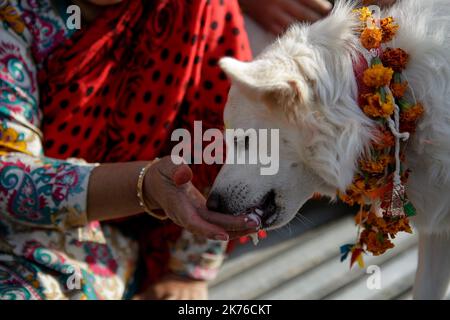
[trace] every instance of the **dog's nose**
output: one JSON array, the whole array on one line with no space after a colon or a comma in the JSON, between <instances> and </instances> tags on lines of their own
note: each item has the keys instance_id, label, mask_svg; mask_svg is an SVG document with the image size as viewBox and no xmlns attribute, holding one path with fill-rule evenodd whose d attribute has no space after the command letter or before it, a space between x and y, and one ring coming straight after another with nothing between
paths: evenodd
<instances>
[{"instance_id":1,"label":"dog's nose","mask_svg":"<svg viewBox=\"0 0 450 320\"><path fill-rule=\"evenodd\" d=\"M222 205L223 203L221 197L219 193L214 192L209 195L209 196L206 204L208 209L212 211L221 212L222 212Z\"/></svg>"}]
</instances>

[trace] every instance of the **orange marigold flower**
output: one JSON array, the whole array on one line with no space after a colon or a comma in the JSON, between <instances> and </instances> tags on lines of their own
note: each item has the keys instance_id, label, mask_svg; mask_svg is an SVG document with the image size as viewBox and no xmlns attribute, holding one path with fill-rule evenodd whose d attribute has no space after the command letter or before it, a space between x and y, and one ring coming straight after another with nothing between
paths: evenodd
<instances>
[{"instance_id":1,"label":"orange marigold flower","mask_svg":"<svg viewBox=\"0 0 450 320\"><path fill-rule=\"evenodd\" d=\"M389 155L381 155L378 159L374 160L361 160L360 163L360 168L365 172L371 174L379 174L384 172L386 167L390 164L392 163L392 157Z\"/></svg>"},{"instance_id":2,"label":"orange marigold flower","mask_svg":"<svg viewBox=\"0 0 450 320\"><path fill-rule=\"evenodd\" d=\"M379 157L379 162L385 167L395 162L393 156L388 154L384 154Z\"/></svg>"},{"instance_id":3,"label":"orange marigold flower","mask_svg":"<svg viewBox=\"0 0 450 320\"><path fill-rule=\"evenodd\" d=\"M374 161L368 160L361 160L360 163L360 167L364 172L372 174L379 174L384 172L385 168L381 162Z\"/></svg>"},{"instance_id":4,"label":"orange marigold flower","mask_svg":"<svg viewBox=\"0 0 450 320\"><path fill-rule=\"evenodd\" d=\"M377 117L381 116L381 115L380 111L382 102L381 101L381 97L379 93L371 94L373 93L370 93L362 95L362 97L365 101L365 105L363 108L364 113L369 116L373 117Z\"/></svg>"},{"instance_id":5,"label":"orange marigold flower","mask_svg":"<svg viewBox=\"0 0 450 320\"><path fill-rule=\"evenodd\" d=\"M384 128L380 128L380 130L379 131L375 133L375 142L373 143L373 147L378 150L380 150L388 148L395 146L395 138L392 133Z\"/></svg>"},{"instance_id":6,"label":"orange marigold flower","mask_svg":"<svg viewBox=\"0 0 450 320\"><path fill-rule=\"evenodd\" d=\"M393 248L394 246L390 240L387 234L383 234L383 233L372 230L364 230L361 234L360 241L366 245L366 250L370 252L374 255L377 256L382 254L389 249Z\"/></svg>"},{"instance_id":7,"label":"orange marigold flower","mask_svg":"<svg viewBox=\"0 0 450 320\"><path fill-rule=\"evenodd\" d=\"M395 98L402 98L404 95L408 86L408 82L403 82L399 83L391 83L390 88Z\"/></svg>"},{"instance_id":8,"label":"orange marigold flower","mask_svg":"<svg viewBox=\"0 0 450 320\"><path fill-rule=\"evenodd\" d=\"M375 118L379 117L383 117L387 118L393 114L395 108L394 104L394 100L391 95L387 96L387 101L383 103L381 97L379 93L373 94L367 94L363 95L363 98L366 99L366 104L363 108L363 112L370 117Z\"/></svg>"},{"instance_id":9,"label":"orange marigold flower","mask_svg":"<svg viewBox=\"0 0 450 320\"><path fill-rule=\"evenodd\" d=\"M385 86L389 85L392 79L394 73L393 69L385 67L380 64L376 64L364 71L363 80L364 84L370 87L376 87L376 88Z\"/></svg>"},{"instance_id":10,"label":"orange marigold flower","mask_svg":"<svg viewBox=\"0 0 450 320\"><path fill-rule=\"evenodd\" d=\"M388 67L392 68L395 72L400 72L405 69L409 61L409 54L400 48L393 49L391 48L387 48L383 53L382 57L382 61L385 66Z\"/></svg>"},{"instance_id":11,"label":"orange marigold flower","mask_svg":"<svg viewBox=\"0 0 450 320\"><path fill-rule=\"evenodd\" d=\"M345 193L338 193L340 200L349 205L352 206L356 204L364 204L363 196L361 191L356 189L352 184L346 191Z\"/></svg>"},{"instance_id":12,"label":"orange marigold flower","mask_svg":"<svg viewBox=\"0 0 450 320\"><path fill-rule=\"evenodd\" d=\"M403 232L412 233L412 229L409 223L409 219L405 216L406 217L386 217L382 219L385 220L385 226L379 229L383 232L390 235L392 237L390 238L395 238L396 234L400 232Z\"/></svg>"},{"instance_id":13,"label":"orange marigold flower","mask_svg":"<svg viewBox=\"0 0 450 320\"><path fill-rule=\"evenodd\" d=\"M394 23L394 19L391 17L386 17L388 18L381 19L380 23L382 32L382 41L383 43L391 41L395 36L400 26Z\"/></svg>"},{"instance_id":14,"label":"orange marigold flower","mask_svg":"<svg viewBox=\"0 0 450 320\"><path fill-rule=\"evenodd\" d=\"M402 111L400 115L400 122L414 122L416 121L423 115L424 111L423 105L419 103L405 110Z\"/></svg>"},{"instance_id":15,"label":"orange marigold flower","mask_svg":"<svg viewBox=\"0 0 450 320\"><path fill-rule=\"evenodd\" d=\"M381 29L377 28L366 28L361 34L360 39L363 46L368 50L374 49L380 47L382 40L382 33Z\"/></svg>"},{"instance_id":16,"label":"orange marigold flower","mask_svg":"<svg viewBox=\"0 0 450 320\"><path fill-rule=\"evenodd\" d=\"M345 194L340 193L339 195L339 199L350 206L356 205L357 201L354 196L352 196Z\"/></svg>"},{"instance_id":17,"label":"orange marigold flower","mask_svg":"<svg viewBox=\"0 0 450 320\"><path fill-rule=\"evenodd\" d=\"M370 211L366 224L371 227L373 226L382 231L386 228L386 222L384 219L377 216L374 211Z\"/></svg>"},{"instance_id":18,"label":"orange marigold flower","mask_svg":"<svg viewBox=\"0 0 450 320\"><path fill-rule=\"evenodd\" d=\"M363 178L358 178L353 184L353 190L361 192L361 191L365 191L366 187L366 184Z\"/></svg>"},{"instance_id":19,"label":"orange marigold flower","mask_svg":"<svg viewBox=\"0 0 450 320\"><path fill-rule=\"evenodd\" d=\"M371 105L366 105L365 107L364 105L363 111L365 114L372 118L376 118L381 117L381 113L380 113L379 109L375 108Z\"/></svg>"}]
</instances>

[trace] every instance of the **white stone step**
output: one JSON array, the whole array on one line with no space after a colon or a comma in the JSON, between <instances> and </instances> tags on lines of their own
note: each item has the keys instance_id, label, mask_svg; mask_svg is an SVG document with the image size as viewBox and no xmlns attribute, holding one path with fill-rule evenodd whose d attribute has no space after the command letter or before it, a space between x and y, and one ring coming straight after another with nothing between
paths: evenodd
<instances>
[{"instance_id":1,"label":"white stone step","mask_svg":"<svg viewBox=\"0 0 450 320\"><path fill-rule=\"evenodd\" d=\"M342 287L362 277L367 279L366 269L362 269L356 266L349 270L349 261L341 263L337 254L329 260L301 275L289 281L285 284L272 290L259 298L264 299L321 299ZM371 265L381 265L387 261L394 258L399 254L415 245L416 241L416 237L409 234L401 233L394 242L396 247L383 255L376 257L367 255L364 258L366 268Z\"/></svg>"},{"instance_id":2,"label":"white stone step","mask_svg":"<svg viewBox=\"0 0 450 320\"><path fill-rule=\"evenodd\" d=\"M413 292L412 290L413 289L409 290L405 293L404 293L398 297L397 296L397 300L412 300L413 298ZM450 287L449 290L447 292L445 300L450 300Z\"/></svg>"},{"instance_id":3,"label":"white stone step","mask_svg":"<svg viewBox=\"0 0 450 320\"><path fill-rule=\"evenodd\" d=\"M381 265L381 289L377 290L370 290L367 286L367 278L363 277L338 290L332 294L326 297L326 299L339 300L371 300L392 299L406 291L412 287L416 268L417 252L417 248L414 247L404 252L392 259Z\"/></svg>"},{"instance_id":4,"label":"white stone step","mask_svg":"<svg viewBox=\"0 0 450 320\"><path fill-rule=\"evenodd\" d=\"M345 217L296 237L286 244L281 244L234 259L224 266L221 278L210 286L210 299L253 299L269 292L274 288L318 265L330 259L339 255L339 245L355 241L356 231L352 217Z\"/></svg>"}]
</instances>

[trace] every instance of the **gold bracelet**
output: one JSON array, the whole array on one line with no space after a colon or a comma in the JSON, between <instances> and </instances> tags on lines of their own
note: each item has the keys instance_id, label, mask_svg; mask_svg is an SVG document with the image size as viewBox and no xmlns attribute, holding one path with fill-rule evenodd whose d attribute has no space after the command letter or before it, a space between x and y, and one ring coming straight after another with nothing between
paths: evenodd
<instances>
[{"instance_id":1,"label":"gold bracelet","mask_svg":"<svg viewBox=\"0 0 450 320\"><path fill-rule=\"evenodd\" d=\"M148 171L148 169L156 162L160 160L157 157L156 159L152 161L142 168L140 172L138 177L137 188L137 195L139 202L139 204L144 211L145 212L154 217L160 220L164 220L168 218L166 215L160 215L156 214L150 209L145 201L143 194L143 185L146 174Z\"/></svg>"}]
</instances>

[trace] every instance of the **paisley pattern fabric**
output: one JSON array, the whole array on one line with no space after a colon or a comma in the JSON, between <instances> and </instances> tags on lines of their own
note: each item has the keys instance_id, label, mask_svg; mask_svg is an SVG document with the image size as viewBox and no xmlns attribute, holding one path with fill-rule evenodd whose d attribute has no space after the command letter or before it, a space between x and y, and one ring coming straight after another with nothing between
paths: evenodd
<instances>
[{"instance_id":1,"label":"paisley pattern fabric","mask_svg":"<svg viewBox=\"0 0 450 320\"><path fill-rule=\"evenodd\" d=\"M216 275L218 270L222 264L224 257L223 253L226 249L226 242L213 242L209 241L204 238L195 236L191 233L184 230L178 242L175 242L171 249L172 254L169 263L170 269L175 272L181 274L186 271L186 265L190 265L189 275L194 278L199 279L213 279ZM191 243L196 243L196 246L192 246Z\"/></svg>"},{"instance_id":2,"label":"paisley pattern fabric","mask_svg":"<svg viewBox=\"0 0 450 320\"><path fill-rule=\"evenodd\" d=\"M86 199L89 176L95 164L69 157L82 157L92 162L134 159L101 159L89 156L88 149L76 151L50 145L49 140L55 141L60 132L45 132L47 145L43 146L44 136L40 129L42 124L47 125L58 122L57 128L64 130L65 112L43 117L41 101L49 104L46 88L38 84L37 75L44 67L44 62L72 36L54 5L66 1L34 0L0 0L0 299L121 299L129 283L134 282L138 248L137 243L120 232L115 224L88 223L86 216ZM239 28L224 28L236 21L243 28L236 1L213 0L214 6L208 1L167 0L146 2L145 10L156 10L158 14L150 15L145 26L153 37L150 46L159 52L161 63L168 74L154 70L149 78L153 82L162 81L160 88L154 86L155 92L143 92L143 97L127 97L153 103L158 106L174 98L173 120L179 112L187 127L186 115L191 115L191 119L207 118L214 127L220 120L228 84L226 78L216 65L220 56L241 53L241 57L250 57L247 38L239 36ZM147 271L157 277L160 271L169 271L198 279L210 279L215 276L223 258L224 244L195 237L189 233L170 230L160 237L157 232L139 239L148 244L141 247L141 251L155 253L158 258L146 260ZM187 34L170 23L188 5L206 8L203 15L194 16L186 13L184 18L201 19L194 24L206 34ZM125 123L122 115L129 109L117 109L122 137L112 134L113 142L126 141L135 150L145 150L138 142L144 140L131 131L137 126ZM155 115L146 114L148 125L157 124L159 129L152 127L146 139L158 154L168 147L160 142L166 140L155 133L169 130L165 122L157 123L158 110ZM169 57L174 64L196 71L191 78L180 79L168 73L172 68L167 62ZM166 52L165 47L169 35L178 34L185 47L182 52ZM113 82L108 86L82 89L96 97L107 96L119 83ZM82 112L107 116L112 110L99 110L95 104ZM181 84L189 93L176 95L166 89ZM142 109L128 116L138 121L148 110ZM187 52L193 48L198 48L203 56L188 57ZM197 174L196 178L203 181L212 181L213 175ZM146 59L142 56L135 55L129 66ZM134 152L129 154L137 158L152 157L156 154L141 155ZM213 108L204 108L199 101L213 102ZM153 68L156 61L147 59L146 68ZM226 36L218 36L220 30L228 30ZM124 39L135 39L131 34L124 34ZM117 148L111 156L123 154ZM57 101L61 108L67 107L63 101ZM89 128L80 129L84 137ZM67 85L68 93L76 87ZM84 98L76 93L72 98ZM165 91L166 97L156 93ZM227 49L230 38L233 45ZM219 21L211 20L216 14ZM171 240L163 244L160 239Z\"/></svg>"},{"instance_id":3,"label":"paisley pattern fabric","mask_svg":"<svg viewBox=\"0 0 450 320\"><path fill-rule=\"evenodd\" d=\"M42 120L42 114L38 104L39 92L36 75L41 62L66 36L63 21L55 14L49 1L28 0L18 1L0 0L0 238L0 299L122 299L126 284L133 277L137 248L136 244L113 229L104 228L97 223L88 223L86 215L86 193L90 172L96 166L79 160L57 160L43 156L42 135L39 128ZM111 272L104 272L104 268L111 269L111 261L123 261Z\"/></svg>"}]
</instances>

